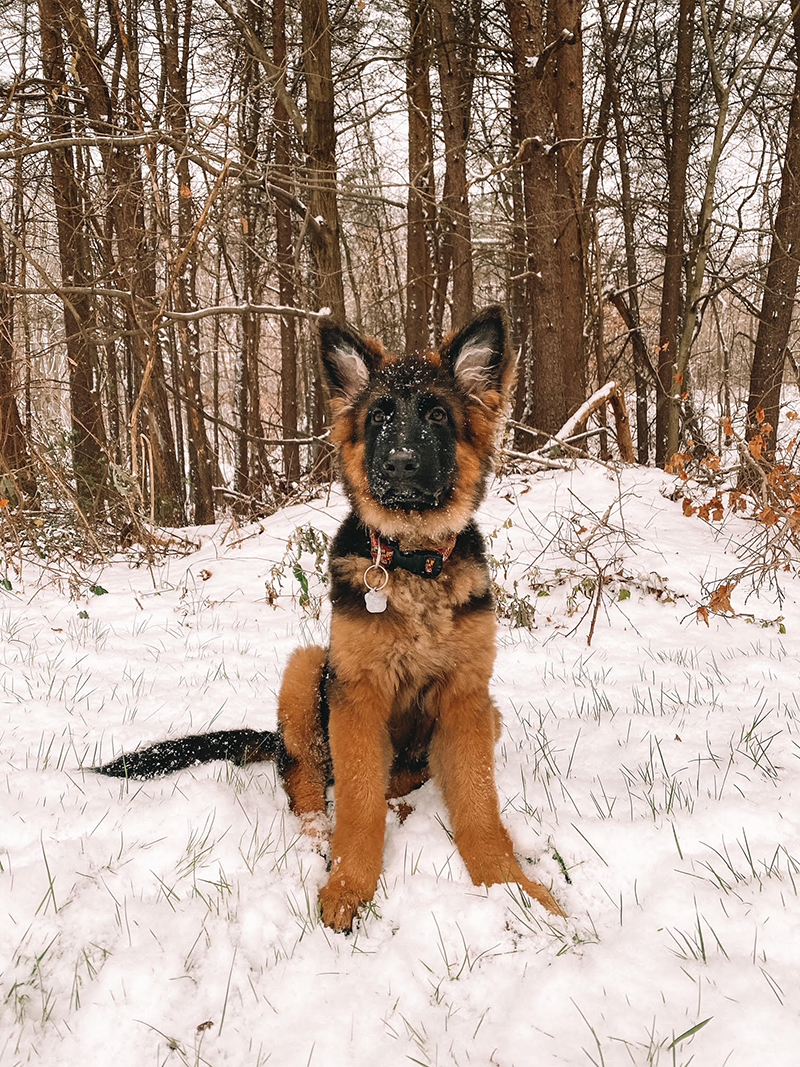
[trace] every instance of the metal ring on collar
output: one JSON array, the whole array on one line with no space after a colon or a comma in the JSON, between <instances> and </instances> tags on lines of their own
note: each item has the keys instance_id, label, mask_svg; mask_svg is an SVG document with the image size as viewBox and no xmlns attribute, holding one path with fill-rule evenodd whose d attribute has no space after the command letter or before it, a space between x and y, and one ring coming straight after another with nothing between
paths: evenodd
<instances>
[{"instance_id":1,"label":"metal ring on collar","mask_svg":"<svg viewBox=\"0 0 800 1067\"><path fill-rule=\"evenodd\" d=\"M388 571L379 563L372 563L365 571L363 577L364 583L367 589L374 592L380 592L387 585L389 578ZM383 580L381 584L376 586L370 586L366 576L373 570L377 570L383 573Z\"/></svg>"}]
</instances>

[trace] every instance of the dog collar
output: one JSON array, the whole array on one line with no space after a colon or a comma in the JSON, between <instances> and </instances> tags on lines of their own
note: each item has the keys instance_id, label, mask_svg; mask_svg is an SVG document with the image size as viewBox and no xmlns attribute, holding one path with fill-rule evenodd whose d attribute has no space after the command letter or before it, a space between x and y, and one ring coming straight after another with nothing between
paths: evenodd
<instances>
[{"instance_id":1,"label":"dog collar","mask_svg":"<svg viewBox=\"0 0 800 1067\"><path fill-rule=\"evenodd\" d=\"M397 541L381 537L374 529L369 528L370 544L373 565L379 565L388 570L399 568L424 578L435 579L441 574L444 564L451 554L456 542L456 535L452 533L441 550L430 549L410 551L402 551Z\"/></svg>"}]
</instances>

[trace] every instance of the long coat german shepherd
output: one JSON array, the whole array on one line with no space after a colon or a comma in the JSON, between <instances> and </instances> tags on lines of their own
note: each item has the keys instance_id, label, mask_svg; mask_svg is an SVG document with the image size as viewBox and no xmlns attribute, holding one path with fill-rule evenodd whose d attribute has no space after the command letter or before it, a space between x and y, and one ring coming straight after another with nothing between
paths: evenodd
<instances>
[{"instance_id":1,"label":"long coat german shepherd","mask_svg":"<svg viewBox=\"0 0 800 1067\"><path fill-rule=\"evenodd\" d=\"M335 782L335 813L329 880L320 893L322 922L338 931L350 930L360 904L372 900L381 870L388 799L404 796L433 776L444 794L457 846L475 885L516 882L553 914L562 914L550 892L524 875L500 816L492 753L500 731L500 716L488 692L495 654L495 612L483 539L472 519L485 488L514 373L502 310L492 306L427 356L392 357L377 341L365 339L328 320L320 327L322 356L332 400L332 438L338 448L342 477L352 508L333 541L330 558L332 616L329 646L296 649L287 665L278 702L279 731L232 730L162 742L98 768L103 774L134 778L154 777L196 763L225 757L239 763L275 759L292 809L312 834L326 808L326 786Z\"/></svg>"}]
</instances>

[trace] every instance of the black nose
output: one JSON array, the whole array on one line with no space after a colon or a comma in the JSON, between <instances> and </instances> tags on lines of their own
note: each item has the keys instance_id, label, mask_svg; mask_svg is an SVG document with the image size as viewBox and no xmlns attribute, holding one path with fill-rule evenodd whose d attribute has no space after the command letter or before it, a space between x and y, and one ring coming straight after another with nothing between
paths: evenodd
<instances>
[{"instance_id":1,"label":"black nose","mask_svg":"<svg viewBox=\"0 0 800 1067\"><path fill-rule=\"evenodd\" d=\"M396 449L391 451L382 466L386 472L402 479L411 476L416 473L419 468L419 461L417 453L408 449Z\"/></svg>"}]
</instances>

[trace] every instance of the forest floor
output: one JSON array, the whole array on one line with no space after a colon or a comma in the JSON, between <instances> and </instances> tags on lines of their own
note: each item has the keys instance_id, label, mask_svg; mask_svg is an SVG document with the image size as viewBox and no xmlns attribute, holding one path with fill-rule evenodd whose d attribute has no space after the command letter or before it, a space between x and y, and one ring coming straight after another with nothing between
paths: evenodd
<instances>
[{"instance_id":1,"label":"forest floor","mask_svg":"<svg viewBox=\"0 0 800 1067\"><path fill-rule=\"evenodd\" d=\"M431 782L409 798L414 808L403 824L390 812L380 889L350 937L331 933L317 919L316 894L326 878L325 859L299 831L271 765L210 764L144 784L101 778L87 768L145 743L211 728L273 727L281 665L298 642L325 641L324 541L347 511L340 494L240 527L230 521L190 532L200 547L149 566L121 556L90 571L25 562L21 574L10 567L0 588L0 1065L193 1065L348 1067L399 1065L668 1065L793 1067L800 1048L800 583L795 568L767 575L760 588L729 577L757 557L760 528L751 517L727 513L716 523L683 514L679 479L648 469L613 470L587 461L574 469L498 479L479 515L505 596L493 692L505 719L496 759L501 805L524 866L551 888L569 916L555 921L513 887L475 888L452 842L440 792Z\"/></svg>"}]
</instances>

